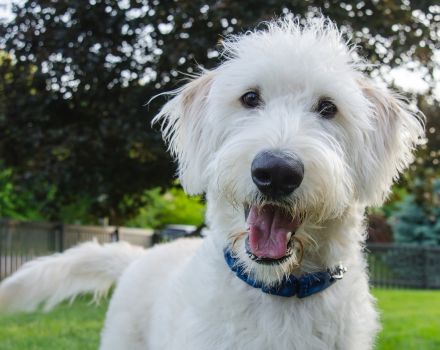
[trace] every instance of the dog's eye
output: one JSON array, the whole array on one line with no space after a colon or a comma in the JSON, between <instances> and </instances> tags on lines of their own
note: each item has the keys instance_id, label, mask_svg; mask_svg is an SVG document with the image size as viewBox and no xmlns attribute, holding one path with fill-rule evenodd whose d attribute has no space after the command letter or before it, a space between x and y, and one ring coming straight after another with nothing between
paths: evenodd
<instances>
[{"instance_id":1,"label":"dog's eye","mask_svg":"<svg viewBox=\"0 0 440 350\"><path fill-rule=\"evenodd\" d=\"M337 107L331 100L323 98L324 99L319 100L316 110L322 117L326 119L330 119L334 117L337 112Z\"/></svg>"},{"instance_id":2,"label":"dog's eye","mask_svg":"<svg viewBox=\"0 0 440 350\"><path fill-rule=\"evenodd\" d=\"M259 93L256 91L249 91L242 95L240 99L242 104L247 108L254 108L258 107L261 103L261 101Z\"/></svg>"}]
</instances>

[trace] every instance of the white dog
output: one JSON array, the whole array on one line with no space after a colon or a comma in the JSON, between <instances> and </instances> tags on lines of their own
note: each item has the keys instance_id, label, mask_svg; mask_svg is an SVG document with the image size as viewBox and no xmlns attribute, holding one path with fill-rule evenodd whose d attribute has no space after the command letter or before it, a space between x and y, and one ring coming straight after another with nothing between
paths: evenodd
<instances>
[{"instance_id":1,"label":"white dog","mask_svg":"<svg viewBox=\"0 0 440 350\"><path fill-rule=\"evenodd\" d=\"M102 335L101 349L252 349L372 349L379 328L378 317L369 288L363 246L365 239L364 214L366 206L381 204L389 191L391 184L413 159L412 152L423 137L423 118L411 112L408 105L390 92L377 86L361 72L364 66L332 23L321 18L302 25L289 19L268 23L265 29L231 37L224 42L224 62L217 68L203 73L183 87L164 107L155 120L161 124L164 137L179 163L179 179L189 194L206 193L208 234L204 240L182 240L145 250L122 243L106 244L86 243L61 254L32 261L0 285L0 306L7 310L30 310L45 301L47 309L66 298L85 292L101 293L117 282Z\"/></svg>"}]
</instances>

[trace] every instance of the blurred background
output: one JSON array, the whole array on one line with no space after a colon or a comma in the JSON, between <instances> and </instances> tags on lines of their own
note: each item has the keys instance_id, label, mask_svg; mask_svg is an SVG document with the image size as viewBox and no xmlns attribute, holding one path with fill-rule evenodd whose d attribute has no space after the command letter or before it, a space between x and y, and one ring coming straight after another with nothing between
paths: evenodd
<instances>
[{"instance_id":1,"label":"blurred background","mask_svg":"<svg viewBox=\"0 0 440 350\"><path fill-rule=\"evenodd\" d=\"M369 257L373 284L380 286L424 288L440 288L440 137L437 131L440 127L440 6L437 1L384 0L347 1L315 0L306 1L256 0L252 1L146 0L56 0L22 1L0 0L0 219L0 279L34 256L54 251L61 251L82 240L97 236L103 241L120 239L124 234L131 242L158 229L167 229L166 240L174 235L198 234L203 223L204 207L203 198L189 198L184 194L174 176L176 168L166 151L159 132L150 127L151 120L166 99L159 97L146 104L155 95L174 89L182 84L186 74L194 73L199 65L206 68L216 67L221 60L219 43L227 34L244 32L262 21L292 12L304 19L322 13L336 22L344 35L359 48L358 53L373 63L368 72L374 79L400 91L428 117L426 143L418 152L416 162L397 182L389 199L382 208L369 208ZM140 244L151 245L153 240L139 239ZM432 343L440 349L440 338ZM194 225L175 227L168 224Z\"/></svg>"},{"instance_id":2,"label":"blurred background","mask_svg":"<svg viewBox=\"0 0 440 350\"><path fill-rule=\"evenodd\" d=\"M200 224L204 218L198 199L186 200L174 178L175 166L166 152L159 133L150 127L150 121L166 99L161 97L146 104L154 95L179 87L186 73L193 73L198 64L209 69L219 64L219 41L228 34L242 32L265 20L290 11L303 17L314 17L320 12L334 20L351 42L359 47L359 53L375 65L368 71L373 77L404 92L428 117L427 134L428 142L418 154L417 162L398 182L389 201L383 208L372 210L375 226L390 224L395 228L382 239L440 245L439 198L440 192L439 158L440 154L439 119L440 6L434 1L281 1L273 0L245 2L231 1L99 1L16 1L0 0L0 14L2 21L0 39L0 216L18 219L60 221L67 223L96 224L103 220L113 225L155 227L174 222ZM415 227L406 228L396 222L396 218L411 225L412 220Z\"/></svg>"}]
</instances>

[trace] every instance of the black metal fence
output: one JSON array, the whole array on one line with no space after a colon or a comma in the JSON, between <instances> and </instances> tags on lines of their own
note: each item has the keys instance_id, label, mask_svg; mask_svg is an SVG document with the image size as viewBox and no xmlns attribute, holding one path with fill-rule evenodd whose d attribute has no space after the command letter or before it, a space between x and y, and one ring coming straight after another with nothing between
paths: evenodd
<instances>
[{"instance_id":1,"label":"black metal fence","mask_svg":"<svg viewBox=\"0 0 440 350\"><path fill-rule=\"evenodd\" d=\"M414 245L380 244L369 244L366 251L369 266L370 278L370 282L373 286L389 288L406 288L429 289L440 289L440 248Z\"/></svg>"},{"instance_id":2,"label":"black metal fence","mask_svg":"<svg viewBox=\"0 0 440 350\"><path fill-rule=\"evenodd\" d=\"M153 231L149 230L120 227L106 226L92 226L66 225L43 222L26 222L4 219L0 219L0 281L15 271L24 263L37 257L52 254L56 252L61 252L81 242L88 241L94 239L102 243L114 241L123 240L130 242L130 243L147 247L152 245Z\"/></svg>"},{"instance_id":3,"label":"black metal fence","mask_svg":"<svg viewBox=\"0 0 440 350\"><path fill-rule=\"evenodd\" d=\"M153 231L149 230L107 226L91 226L65 225L41 222L23 222L12 220L0 219L0 280L17 270L23 263L36 257L63 251L81 242L95 239L102 243L120 240L124 240L137 245L148 247L153 244ZM371 284L377 287L396 288L440 289L440 248L409 245L385 244L368 244L366 251L369 268Z\"/></svg>"}]
</instances>

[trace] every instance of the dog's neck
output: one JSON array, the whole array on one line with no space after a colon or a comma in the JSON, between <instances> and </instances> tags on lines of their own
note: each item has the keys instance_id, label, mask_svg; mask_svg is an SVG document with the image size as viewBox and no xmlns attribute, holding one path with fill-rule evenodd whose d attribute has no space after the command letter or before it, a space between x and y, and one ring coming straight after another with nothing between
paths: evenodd
<instances>
[{"instance_id":1,"label":"dog's neck","mask_svg":"<svg viewBox=\"0 0 440 350\"><path fill-rule=\"evenodd\" d=\"M309 232L316 243L316 249L310 249L304 257L303 269L306 271L314 271L314 265L331 267L337 265L340 261L345 265L351 265L353 258L357 260L358 255L361 254L362 248L366 238L364 220L365 207L361 205L354 205L347 209L343 216L339 218L329 220L323 223L319 229L310 229Z\"/></svg>"}]
</instances>

